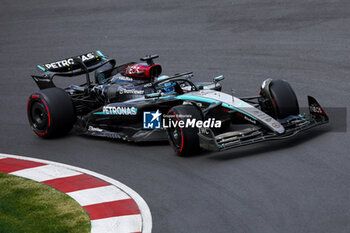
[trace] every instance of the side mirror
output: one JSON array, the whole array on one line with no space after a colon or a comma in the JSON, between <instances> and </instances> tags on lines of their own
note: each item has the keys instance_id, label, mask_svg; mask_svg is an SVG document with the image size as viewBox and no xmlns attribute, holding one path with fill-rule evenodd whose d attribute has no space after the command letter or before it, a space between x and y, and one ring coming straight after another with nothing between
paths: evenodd
<instances>
[{"instance_id":1,"label":"side mirror","mask_svg":"<svg viewBox=\"0 0 350 233\"><path fill-rule=\"evenodd\" d=\"M213 80L214 83L217 83L223 80L224 80L224 76L222 75L215 77Z\"/></svg>"},{"instance_id":2,"label":"side mirror","mask_svg":"<svg viewBox=\"0 0 350 233\"><path fill-rule=\"evenodd\" d=\"M162 93L160 92L157 92L153 93L147 94L146 93L145 98L157 98L161 97Z\"/></svg>"}]
</instances>

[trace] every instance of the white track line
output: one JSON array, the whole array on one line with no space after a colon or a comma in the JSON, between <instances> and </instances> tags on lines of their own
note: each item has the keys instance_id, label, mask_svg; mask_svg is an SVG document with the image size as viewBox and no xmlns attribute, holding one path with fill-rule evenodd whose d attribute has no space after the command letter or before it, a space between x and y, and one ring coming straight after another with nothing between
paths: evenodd
<instances>
[{"instance_id":1,"label":"white track line","mask_svg":"<svg viewBox=\"0 0 350 233\"><path fill-rule=\"evenodd\" d=\"M91 233L97 233L101 232L112 233L122 233L141 232L141 231L142 226L140 224L141 216L139 215L127 215L129 216L124 216L108 218L104 219L96 220L92 220L91 223L94 230L91 231Z\"/></svg>"},{"instance_id":2,"label":"white track line","mask_svg":"<svg viewBox=\"0 0 350 233\"><path fill-rule=\"evenodd\" d=\"M32 168L23 169L15 172L9 173L15 175L34 180L40 182L53 179L67 177L82 174L81 172L77 172L73 170L62 167L59 167L51 165L43 165L45 166L41 166Z\"/></svg>"},{"instance_id":3,"label":"white track line","mask_svg":"<svg viewBox=\"0 0 350 233\"><path fill-rule=\"evenodd\" d=\"M115 201L131 198L127 194L123 192L115 186L111 185L112 186L106 186L88 189L73 192L67 193L66 194L70 196L74 199L82 206L83 206L95 204L106 202Z\"/></svg>"},{"instance_id":4,"label":"white track line","mask_svg":"<svg viewBox=\"0 0 350 233\"><path fill-rule=\"evenodd\" d=\"M0 153L0 158L8 157L18 159L22 159L37 162L44 163L55 166L60 167L58 170L63 169L73 170L78 173L84 173L105 181L115 186L122 191L126 193L135 201L139 208L141 214L135 215L115 217L103 219L95 220L91 220L92 228L92 233L108 233L121 232L133 232L152 233L152 218L151 213L147 204L142 197L133 190L127 186L118 181L111 178L86 169L81 168L56 162L28 157L24 156L12 155ZM38 170L30 170L31 175L25 175L28 176L32 176L36 179L40 179L40 174L37 173ZM118 226L118 229L107 225L105 224L112 224L112 226ZM10 174L18 173L25 176L18 171ZM45 174L46 178L51 176L49 174ZM137 225L131 226L127 223L136 224ZM60 175L60 171L57 171L56 175ZM126 220L126 224L121 220ZM122 228L122 231L118 230Z\"/></svg>"}]
</instances>

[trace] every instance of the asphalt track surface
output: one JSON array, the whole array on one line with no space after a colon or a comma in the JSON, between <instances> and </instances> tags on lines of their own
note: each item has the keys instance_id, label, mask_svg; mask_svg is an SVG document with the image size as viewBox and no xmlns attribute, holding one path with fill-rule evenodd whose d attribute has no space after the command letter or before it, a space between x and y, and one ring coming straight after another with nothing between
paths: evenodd
<instances>
[{"instance_id":1,"label":"asphalt track surface","mask_svg":"<svg viewBox=\"0 0 350 233\"><path fill-rule=\"evenodd\" d=\"M26 104L28 96L38 88L28 75L35 72L35 65L98 49L121 63L133 61L146 54L158 53L165 73L169 74L194 70L196 80L211 80L215 75L225 74L224 91L229 92L234 87L237 96L256 94L259 86L266 77L287 79L294 88L302 106L306 106L306 94L314 95L324 107L349 107L350 75L350 4L348 0L332 1L306 0L282 1L239 0L227 1L116 1L2 1L0 10L0 94L0 152L24 155L78 166L115 178L135 190L147 201L153 215L153 232L268 232L290 232L341 233L350 232L350 141L348 132L335 132L331 125L302 134L297 138L281 142L267 143L220 153L205 153L199 156L184 158L176 157L168 145L163 143L137 144L72 135L56 140L40 140L29 128L26 116Z\"/></svg>"}]
</instances>

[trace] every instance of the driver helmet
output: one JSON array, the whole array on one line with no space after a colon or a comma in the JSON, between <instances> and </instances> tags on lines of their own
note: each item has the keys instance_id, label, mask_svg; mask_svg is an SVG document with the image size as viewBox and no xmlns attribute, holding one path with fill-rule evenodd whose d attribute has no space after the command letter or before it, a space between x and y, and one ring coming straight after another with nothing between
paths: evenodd
<instances>
[{"instance_id":1,"label":"driver helmet","mask_svg":"<svg viewBox=\"0 0 350 233\"><path fill-rule=\"evenodd\" d=\"M175 87L174 89L175 83L173 82L169 82L164 84L163 91L168 94L171 94L175 92Z\"/></svg>"}]
</instances>

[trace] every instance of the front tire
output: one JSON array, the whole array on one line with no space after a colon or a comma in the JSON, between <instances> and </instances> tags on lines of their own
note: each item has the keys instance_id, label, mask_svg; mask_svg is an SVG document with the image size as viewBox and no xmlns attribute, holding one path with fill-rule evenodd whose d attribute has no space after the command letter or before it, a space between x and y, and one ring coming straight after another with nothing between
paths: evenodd
<instances>
[{"instance_id":1,"label":"front tire","mask_svg":"<svg viewBox=\"0 0 350 233\"><path fill-rule=\"evenodd\" d=\"M72 128L76 118L72 101L70 97L63 89L57 88L49 88L37 92L32 94L29 98L27 106L27 114L30 126L33 130L39 137L46 138L52 138L62 136L68 133Z\"/></svg>"},{"instance_id":2,"label":"front tire","mask_svg":"<svg viewBox=\"0 0 350 233\"><path fill-rule=\"evenodd\" d=\"M198 132L199 129L195 127L191 128L182 128L178 127L171 127L167 128L168 139L171 146L178 156L187 156L196 154L200 152L200 148ZM177 122L181 120L186 121L186 119L190 119L203 120L202 115L199 109L192 105L180 105L172 108L167 114L169 118Z\"/></svg>"},{"instance_id":3,"label":"front tire","mask_svg":"<svg viewBox=\"0 0 350 233\"><path fill-rule=\"evenodd\" d=\"M266 103L262 104L262 110L277 119L283 119L289 116L294 115L299 115L299 106L297 98L295 93L290 85L287 81L281 80L274 80L268 79L263 83L261 90L261 95L266 99Z\"/></svg>"}]
</instances>

